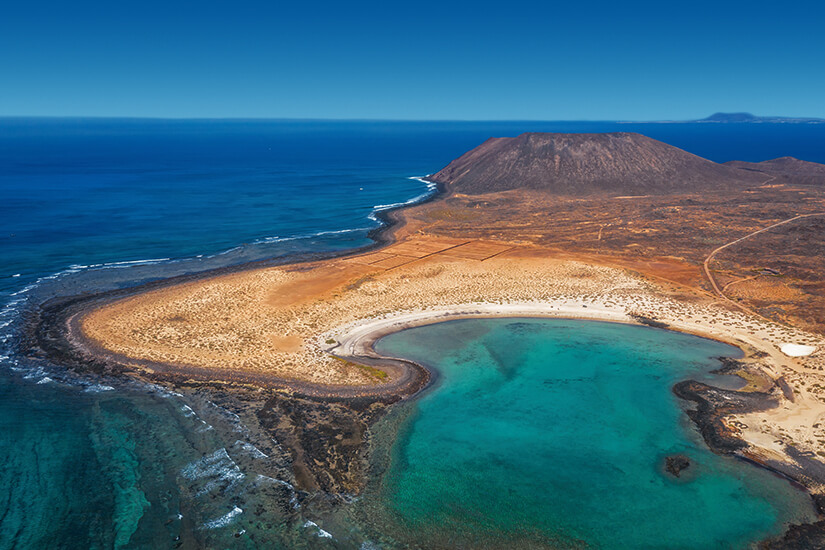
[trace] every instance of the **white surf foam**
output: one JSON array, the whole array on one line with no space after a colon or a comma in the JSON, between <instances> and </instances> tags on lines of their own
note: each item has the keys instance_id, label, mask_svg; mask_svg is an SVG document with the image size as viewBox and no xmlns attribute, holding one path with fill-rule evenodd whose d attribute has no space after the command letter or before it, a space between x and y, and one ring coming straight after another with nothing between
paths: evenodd
<instances>
[{"instance_id":1,"label":"white surf foam","mask_svg":"<svg viewBox=\"0 0 825 550\"><path fill-rule=\"evenodd\" d=\"M227 526L234 521L237 516L243 513L242 509L234 505L233 509L226 514L217 518L204 523L202 526L203 529L213 529Z\"/></svg>"},{"instance_id":2,"label":"white surf foam","mask_svg":"<svg viewBox=\"0 0 825 550\"><path fill-rule=\"evenodd\" d=\"M111 386L99 384L93 384L86 387L83 391L90 393L98 393L110 391L113 391L115 388Z\"/></svg>"},{"instance_id":3,"label":"white surf foam","mask_svg":"<svg viewBox=\"0 0 825 550\"><path fill-rule=\"evenodd\" d=\"M383 205L374 205L372 211L368 216L369 219L375 222L379 222L376 214L380 212L414 204L426 199L433 195L437 188L437 184L425 180L426 176L419 177L409 177L408 179L414 180L423 183L427 186L427 191L406 201Z\"/></svg>"},{"instance_id":4,"label":"white surf foam","mask_svg":"<svg viewBox=\"0 0 825 550\"><path fill-rule=\"evenodd\" d=\"M181 470L182 477L191 481L205 479L209 480L195 496L201 496L224 484L227 489L244 479L244 474L228 454L225 448L222 448L189 464Z\"/></svg>"},{"instance_id":5,"label":"white surf foam","mask_svg":"<svg viewBox=\"0 0 825 550\"><path fill-rule=\"evenodd\" d=\"M237 414L229 410L210 401L209 403L213 408L221 420L231 425L234 432L238 433L243 436L249 436L249 431Z\"/></svg>"},{"instance_id":6,"label":"white surf foam","mask_svg":"<svg viewBox=\"0 0 825 550\"><path fill-rule=\"evenodd\" d=\"M22 377L28 380L30 379L39 378L46 375L46 371L40 367L29 369L27 373Z\"/></svg>"},{"instance_id":7,"label":"white surf foam","mask_svg":"<svg viewBox=\"0 0 825 550\"><path fill-rule=\"evenodd\" d=\"M284 237L277 236L265 237L253 241L252 244L266 244L291 241L315 238L323 236L360 232L367 231L371 228L352 228L354 229L332 230L315 232L313 233L300 235Z\"/></svg>"},{"instance_id":8,"label":"white surf foam","mask_svg":"<svg viewBox=\"0 0 825 550\"><path fill-rule=\"evenodd\" d=\"M290 503L293 510L297 510L300 506L297 496L297 492L292 484L285 481L261 474L258 474L256 480L259 482L271 483L274 484L284 486L289 489L291 496L289 503Z\"/></svg>"},{"instance_id":9,"label":"white surf foam","mask_svg":"<svg viewBox=\"0 0 825 550\"><path fill-rule=\"evenodd\" d=\"M30 283L21 289L10 294L13 298L15 296L19 296L27 293L39 286L35 283ZM44 281L55 277L49 276L47 277L42 277L37 281Z\"/></svg>"},{"instance_id":10,"label":"white surf foam","mask_svg":"<svg viewBox=\"0 0 825 550\"><path fill-rule=\"evenodd\" d=\"M257 474L257 480L276 484L285 486L290 489L294 490L294 486L291 484L285 481L261 474Z\"/></svg>"},{"instance_id":11,"label":"white surf foam","mask_svg":"<svg viewBox=\"0 0 825 550\"><path fill-rule=\"evenodd\" d=\"M264 459L269 457L252 444L241 440L237 440L234 445L240 448L255 458Z\"/></svg>"},{"instance_id":12,"label":"white surf foam","mask_svg":"<svg viewBox=\"0 0 825 550\"><path fill-rule=\"evenodd\" d=\"M16 313L20 304L26 301L27 295L47 282L57 280L73 274L91 270L111 269L124 268L143 265L153 265L161 263L175 261L169 258L155 258L153 259L133 260L90 264L86 265L80 264L73 264L66 268L51 274L39 277L36 280L9 294L10 297L17 298L7 303L2 311L0 309L0 318L2 318L3 314L10 310ZM20 277L20 273L12 276L15 277ZM1 328L6 325L0 325Z\"/></svg>"},{"instance_id":13,"label":"white surf foam","mask_svg":"<svg viewBox=\"0 0 825 550\"><path fill-rule=\"evenodd\" d=\"M195 431L198 433L204 433L208 431L214 430L214 427L205 421L201 419L200 418L201 426Z\"/></svg>"},{"instance_id":14,"label":"white surf foam","mask_svg":"<svg viewBox=\"0 0 825 550\"><path fill-rule=\"evenodd\" d=\"M307 520L302 527L311 529L313 528L317 530L315 534L321 538L328 538L332 539L333 538L332 534L326 531L321 528L313 521Z\"/></svg>"},{"instance_id":15,"label":"white surf foam","mask_svg":"<svg viewBox=\"0 0 825 550\"><path fill-rule=\"evenodd\" d=\"M76 269L81 270L88 269L111 268L120 268L139 265L152 265L165 262L172 261L171 258L156 258L152 259L132 260L123 261L107 262L86 265L74 264L70 266L70 269Z\"/></svg>"}]
</instances>

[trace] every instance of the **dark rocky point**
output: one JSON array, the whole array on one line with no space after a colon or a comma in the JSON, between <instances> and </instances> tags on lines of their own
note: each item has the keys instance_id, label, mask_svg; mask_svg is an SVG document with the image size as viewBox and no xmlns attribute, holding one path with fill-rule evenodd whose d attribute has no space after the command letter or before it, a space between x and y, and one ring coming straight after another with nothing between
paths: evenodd
<instances>
[{"instance_id":1,"label":"dark rocky point","mask_svg":"<svg viewBox=\"0 0 825 550\"><path fill-rule=\"evenodd\" d=\"M683 455L673 455L665 457L665 470L676 478L680 477L681 472L685 470L691 466L691 462L689 458Z\"/></svg>"}]
</instances>

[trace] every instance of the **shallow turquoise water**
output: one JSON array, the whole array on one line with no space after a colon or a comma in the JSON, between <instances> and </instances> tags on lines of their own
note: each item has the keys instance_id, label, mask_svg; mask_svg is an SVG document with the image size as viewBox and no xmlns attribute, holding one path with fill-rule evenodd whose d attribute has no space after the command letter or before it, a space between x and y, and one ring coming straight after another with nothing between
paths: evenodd
<instances>
[{"instance_id":1,"label":"shallow turquoise water","mask_svg":"<svg viewBox=\"0 0 825 550\"><path fill-rule=\"evenodd\" d=\"M302 526L304 508L298 504L293 488L278 479L289 479L286 465L275 455L267 455L250 443L250 436L236 417L208 401L185 397L140 384L127 384L116 388L100 385L83 388L55 382L39 384L0 371L0 448L3 460L0 479L0 549L50 549L261 548L303 548L317 537Z\"/></svg>"},{"instance_id":2,"label":"shallow turquoise water","mask_svg":"<svg viewBox=\"0 0 825 550\"><path fill-rule=\"evenodd\" d=\"M784 523L813 517L809 497L782 480L747 463L711 454L688 422L677 398L669 391L676 381L702 375L718 365L713 357L737 355L734 347L683 334L637 326L582 321L490 319L454 321L404 331L381 339L376 348L383 354L406 357L434 367L441 375L435 387L415 404L394 449L388 471L375 492L385 509L373 514L383 526L385 536L399 543L411 540L422 547L537 546L591 546L605 548L736 548L781 531ZM676 453L688 456L693 464L676 480L663 471L664 456Z\"/></svg>"}]
</instances>

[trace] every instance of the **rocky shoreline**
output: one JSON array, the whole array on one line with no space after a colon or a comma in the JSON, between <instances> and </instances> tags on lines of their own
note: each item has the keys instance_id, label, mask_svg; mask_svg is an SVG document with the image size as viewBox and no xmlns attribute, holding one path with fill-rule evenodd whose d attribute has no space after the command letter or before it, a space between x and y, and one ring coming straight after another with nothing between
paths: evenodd
<instances>
[{"instance_id":1,"label":"rocky shoreline","mask_svg":"<svg viewBox=\"0 0 825 550\"><path fill-rule=\"evenodd\" d=\"M71 332L73 319L83 310L122 296L125 292L117 291L104 296L80 297L44 304L36 314L30 314L22 343L27 357L56 364L79 376L132 379L156 385L178 392L203 395L257 425L288 450L296 488L306 492L320 491L327 495L354 495L361 492L369 466L365 443L370 426L379 419L390 405L416 394L430 381L429 371L412 362L398 367L411 374L403 383L381 392L371 392L362 388L335 388L337 394L330 393L329 389L287 380L246 378L234 380L214 380L198 369L163 369L161 365L121 360L103 351L99 354L85 342L79 342ZM365 362L377 362L374 358L363 357Z\"/></svg>"},{"instance_id":2,"label":"rocky shoreline","mask_svg":"<svg viewBox=\"0 0 825 550\"><path fill-rule=\"evenodd\" d=\"M742 362L730 359L723 359L724 366L714 373L736 375L746 374L761 377L771 388L767 391L748 391L723 389L693 380L686 380L675 384L672 390L676 396L695 405L685 411L697 428L706 444L715 453L736 458L765 469L783 478L810 494L819 520L810 524L790 525L784 535L760 542L759 549L805 549L825 547L825 466L812 460L809 468L802 469L780 461L764 459L749 452L749 445L743 440L726 424L725 419L731 415L774 409L780 405L779 395L784 393L784 389L779 382L772 380L761 372ZM795 450L790 446L786 451L792 456ZM800 453L793 457L798 461L803 457Z\"/></svg>"}]
</instances>

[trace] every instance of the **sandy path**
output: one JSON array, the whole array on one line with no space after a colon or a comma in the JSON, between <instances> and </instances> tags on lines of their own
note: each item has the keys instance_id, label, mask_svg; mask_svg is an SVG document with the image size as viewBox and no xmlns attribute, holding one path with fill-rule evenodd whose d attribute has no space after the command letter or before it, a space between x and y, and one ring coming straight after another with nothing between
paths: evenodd
<instances>
[{"instance_id":1,"label":"sandy path","mask_svg":"<svg viewBox=\"0 0 825 550\"><path fill-rule=\"evenodd\" d=\"M709 263L715 255L723 250L755 236L780 226L793 222L800 219L819 216L825 216L825 212L815 213L800 215L778 222L759 230L755 231L719 247L712 251L703 262L703 267L706 275L714 290L718 295L738 308L743 309L754 315L758 314L729 299L724 295L723 290L719 288L710 270Z\"/></svg>"}]
</instances>

